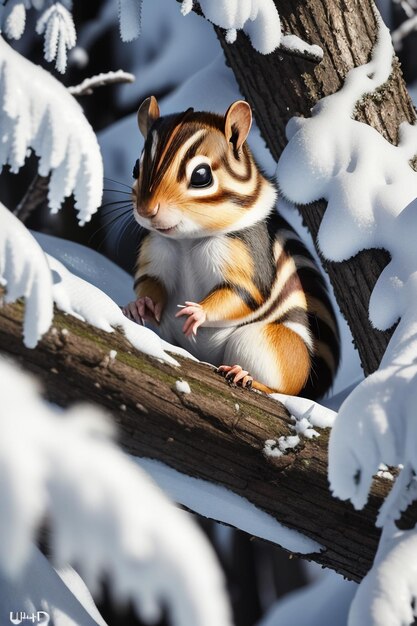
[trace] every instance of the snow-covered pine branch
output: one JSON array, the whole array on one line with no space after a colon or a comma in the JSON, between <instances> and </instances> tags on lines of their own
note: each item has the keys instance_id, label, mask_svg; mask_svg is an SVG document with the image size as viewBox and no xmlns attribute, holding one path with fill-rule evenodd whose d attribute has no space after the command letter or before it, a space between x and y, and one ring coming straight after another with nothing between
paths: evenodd
<instances>
[{"instance_id":1,"label":"snow-covered pine branch","mask_svg":"<svg viewBox=\"0 0 417 626\"><path fill-rule=\"evenodd\" d=\"M44 56L47 61L56 61L56 68L61 74L65 72L67 60L67 52L75 46L76 40L76 32L71 12L72 8L72 0L62 0L58 2L54 0L9 0L5 6L0 6L0 32L4 31L5 35L11 39L19 40L25 31L27 11L34 7L37 11L44 10L36 25L36 32L44 35Z\"/></svg>"},{"instance_id":2,"label":"snow-covered pine branch","mask_svg":"<svg viewBox=\"0 0 417 626\"><path fill-rule=\"evenodd\" d=\"M417 229L417 174L409 164L417 150L417 128L405 123L401 126L398 146L391 145L374 128L353 119L356 104L362 97L384 85L391 73L393 51L389 31L378 18L379 32L371 61L350 71L341 90L321 100L313 109L310 119L294 118L287 125L288 144L283 152L277 168L278 181L284 194L296 203L305 204L324 198L329 202L318 233L318 242L325 259L342 262L366 248L384 248L390 252L391 260L376 283L369 305L369 317L375 327L384 331L400 320L381 362L379 370L358 385L342 405L331 434L329 453L329 477L333 493L342 499L350 499L356 508L362 508L367 500L373 478L381 463L394 466L403 465L417 471L415 414L417 370L417 317L415 304L417 300L417 258L415 240ZM365 623L369 626L401 626L412 619L412 604L415 598L414 569L406 565L407 551L397 545L401 536L393 524L403 509L398 507L409 487L406 481L399 481L394 492L397 496L388 500L378 523L384 524L383 537L375 567L366 580L366 592L360 591L352 607L350 625ZM398 593L385 596L386 619L369 607L377 595L378 571L384 578L384 588L403 589L402 603L408 602L408 608L397 613ZM415 546L414 529L401 539L409 546ZM401 567L392 568L389 563L403 556ZM389 537L389 548L384 548L384 537ZM384 564L385 553L390 561Z\"/></svg>"},{"instance_id":3,"label":"snow-covered pine branch","mask_svg":"<svg viewBox=\"0 0 417 626\"><path fill-rule=\"evenodd\" d=\"M53 313L52 281L49 267L44 253L27 229L4 205L0 203L0 285L6 289L5 302L12 302L21 297L25 297L24 342L27 347L33 348L41 337L49 328L52 321Z\"/></svg>"},{"instance_id":4,"label":"snow-covered pine branch","mask_svg":"<svg viewBox=\"0 0 417 626\"><path fill-rule=\"evenodd\" d=\"M248 35L253 46L257 51L263 54L269 54L279 48L310 57L318 61L323 58L323 50L317 45L312 45L305 42L295 35L283 33L279 14L273 0L199 0L199 5L204 16L214 24L226 30L226 41L233 44L236 39L238 30L242 30ZM182 0L181 11L184 16L191 12L193 8L193 0Z\"/></svg>"},{"instance_id":5,"label":"snow-covered pine branch","mask_svg":"<svg viewBox=\"0 0 417 626\"><path fill-rule=\"evenodd\" d=\"M117 71L111 71L99 74L85 79L78 85L68 87L68 92L73 96L78 97L84 95L90 95L98 87L121 83L133 83L136 77L132 74L121 70Z\"/></svg>"},{"instance_id":6,"label":"snow-covered pine branch","mask_svg":"<svg viewBox=\"0 0 417 626\"><path fill-rule=\"evenodd\" d=\"M86 119L81 108L61 83L40 67L31 63L16 52L0 36L0 168L7 163L12 172L17 172L23 165L30 148L39 158L39 174L43 176L51 175L48 197L51 212L57 212L65 198L73 194L80 224L88 222L101 203L103 171L101 155L95 134Z\"/></svg>"},{"instance_id":7,"label":"snow-covered pine branch","mask_svg":"<svg viewBox=\"0 0 417 626\"><path fill-rule=\"evenodd\" d=\"M76 33L72 15L61 2L55 2L46 9L38 20L36 26L36 33L44 35L44 56L46 60L50 62L54 60L56 69L61 73L65 73L67 62L67 51L71 50L76 44Z\"/></svg>"},{"instance_id":8,"label":"snow-covered pine branch","mask_svg":"<svg viewBox=\"0 0 417 626\"><path fill-rule=\"evenodd\" d=\"M51 529L50 544L53 562L60 567L74 562L91 590L99 590L103 574L107 575L119 600L130 599L142 619L153 623L168 606L172 624L179 626L226 626L231 624L230 610L225 594L223 577L210 546L188 516L170 504L146 475L116 447L111 438L111 425L98 410L86 406L75 407L63 414L44 403L34 382L3 357L0 361L0 452L2 481L0 487L0 570L9 580L18 581L32 555L32 541L41 522L47 514Z\"/></svg>"}]
</instances>

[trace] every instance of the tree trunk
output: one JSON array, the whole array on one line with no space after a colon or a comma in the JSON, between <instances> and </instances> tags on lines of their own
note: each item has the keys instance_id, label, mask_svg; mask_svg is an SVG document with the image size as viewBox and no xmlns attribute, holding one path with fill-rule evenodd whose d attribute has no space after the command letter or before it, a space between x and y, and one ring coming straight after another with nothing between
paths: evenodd
<instances>
[{"instance_id":1,"label":"tree trunk","mask_svg":"<svg viewBox=\"0 0 417 626\"><path fill-rule=\"evenodd\" d=\"M274 0L282 20L284 30L297 35L308 42L320 45L324 53L324 59L318 64L282 50L264 56L254 50L245 34L240 31L234 44L226 44L222 29L216 29L228 63L234 72L243 94L253 107L256 121L273 156L277 162L286 143L285 128L288 121L294 115L309 116L311 107L321 98L338 90L349 70L368 61L378 31L372 3L361 0L306 0L300 3L289 0ZM368 317L368 305L371 291L379 275L389 260L388 252L381 250L368 250L343 263L323 262L332 283L339 306L351 329L365 374L376 370L393 331L378 332L371 327ZM403 121L415 122L415 111L402 78L399 63L395 61L391 78L378 94L366 98L357 108L357 119L373 126L389 141L396 143L398 138L398 126ZM315 241L319 226L325 210L325 202L318 202L310 205L298 207L305 222Z\"/></svg>"},{"instance_id":2,"label":"tree trunk","mask_svg":"<svg viewBox=\"0 0 417 626\"><path fill-rule=\"evenodd\" d=\"M310 558L354 580L361 580L372 563L380 532L374 527L376 513L391 485L390 481L377 478L367 507L361 512L354 511L350 504L331 498L327 479L327 453L328 431L322 430L319 439L303 440L298 448L279 458L266 457L263 452L265 440L292 434L289 416L281 404L257 392L231 387L207 365L180 358L180 368L163 364L133 349L119 332L105 333L71 317L56 312L53 327L44 337L35 350L26 349L22 343L22 303L0 307L0 351L16 358L43 381L48 399L64 406L79 400L91 401L111 411L119 427L122 446L133 455L158 459L183 473L221 485L244 497L283 524L300 532L320 543L325 549ZM191 394L177 393L175 383L180 377L189 382ZM117 350L116 359L110 359L109 350Z\"/></svg>"}]
</instances>

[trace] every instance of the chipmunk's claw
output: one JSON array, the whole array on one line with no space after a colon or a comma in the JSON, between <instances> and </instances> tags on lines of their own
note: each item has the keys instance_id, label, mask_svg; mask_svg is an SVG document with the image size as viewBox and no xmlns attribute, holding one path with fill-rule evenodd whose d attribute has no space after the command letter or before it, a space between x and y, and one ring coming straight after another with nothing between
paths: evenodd
<instances>
[{"instance_id":1,"label":"chipmunk's claw","mask_svg":"<svg viewBox=\"0 0 417 626\"><path fill-rule=\"evenodd\" d=\"M237 385L248 389L252 388L253 378L248 372L238 365L230 366L224 365L220 365L217 371L221 376L225 377L227 381L231 384Z\"/></svg>"}]
</instances>

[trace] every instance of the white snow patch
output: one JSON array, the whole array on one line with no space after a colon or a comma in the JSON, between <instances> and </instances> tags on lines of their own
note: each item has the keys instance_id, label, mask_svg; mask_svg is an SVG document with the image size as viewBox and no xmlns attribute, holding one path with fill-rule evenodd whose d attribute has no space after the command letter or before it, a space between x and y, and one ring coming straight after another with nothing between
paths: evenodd
<instances>
[{"instance_id":1,"label":"white snow patch","mask_svg":"<svg viewBox=\"0 0 417 626\"><path fill-rule=\"evenodd\" d=\"M135 458L136 461L174 501L203 516L227 524L244 531L252 535L272 542L292 552L300 554L309 554L321 551L323 547L313 540L292 529L283 526L271 516L255 506L247 500L222 486L200 479L185 475L158 461L145 458Z\"/></svg>"},{"instance_id":2,"label":"white snow patch","mask_svg":"<svg viewBox=\"0 0 417 626\"><path fill-rule=\"evenodd\" d=\"M175 383L175 387L177 391L178 392L184 394L190 394L191 390L190 386L188 382L181 379L182 380L177 380Z\"/></svg>"},{"instance_id":3,"label":"white snow patch","mask_svg":"<svg viewBox=\"0 0 417 626\"><path fill-rule=\"evenodd\" d=\"M80 106L61 83L39 66L33 64L11 48L0 35L0 168L7 164L15 174L24 164L30 147L39 158L39 175L44 176L51 174L48 196L49 205L52 212L57 212L65 198L74 193L75 205L81 225L88 221L101 203L103 168L100 152L95 134L86 119Z\"/></svg>"},{"instance_id":4,"label":"white snow patch","mask_svg":"<svg viewBox=\"0 0 417 626\"><path fill-rule=\"evenodd\" d=\"M300 437L297 435L293 435L291 436L282 436L277 439L269 439L265 441L263 451L266 456L274 457L278 457L282 456L289 450L293 449L300 444Z\"/></svg>"},{"instance_id":5,"label":"white snow patch","mask_svg":"<svg viewBox=\"0 0 417 626\"><path fill-rule=\"evenodd\" d=\"M114 360L115 359L117 355L117 351L115 350L110 350L109 355L110 359Z\"/></svg>"},{"instance_id":6,"label":"white snow patch","mask_svg":"<svg viewBox=\"0 0 417 626\"><path fill-rule=\"evenodd\" d=\"M25 298L25 312L23 330L25 347L33 348L52 323L53 313L52 280L46 257L36 241L25 227L4 205L0 203L0 285L6 288L5 302L13 302L22 297Z\"/></svg>"}]
</instances>

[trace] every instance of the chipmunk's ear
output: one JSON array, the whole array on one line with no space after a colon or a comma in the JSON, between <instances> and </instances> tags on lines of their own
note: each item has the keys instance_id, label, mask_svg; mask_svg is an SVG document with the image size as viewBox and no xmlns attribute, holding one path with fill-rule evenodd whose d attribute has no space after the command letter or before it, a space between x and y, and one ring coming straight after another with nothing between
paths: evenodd
<instances>
[{"instance_id":1,"label":"chipmunk's ear","mask_svg":"<svg viewBox=\"0 0 417 626\"><path fill-rule=\"evenodd\" d=\"M252 113L250 105L246 101L238 100L231 104L226 113L224 120L224 130L227 141L232 142L236 150L239 150L245 141L249 133L252 123Z\"/></svg>"},{"instance_id":2,"label":"chipmunk's ear","mask_svg":"<svg viewBox=\"0 0 417 626\"><path fill-rule=\"evenodd\" d=\"M154 96L150 96L143 101L138 110L137 115L138 124L141 134L146 138L150 128L155 121L160 117L160 111L158 103Z\"/></svg>"}]
</instances>

